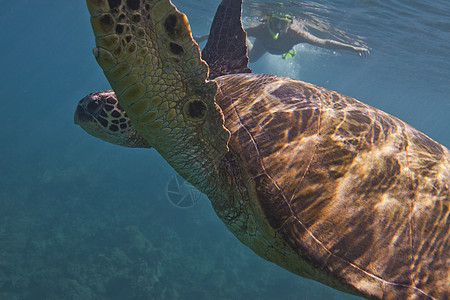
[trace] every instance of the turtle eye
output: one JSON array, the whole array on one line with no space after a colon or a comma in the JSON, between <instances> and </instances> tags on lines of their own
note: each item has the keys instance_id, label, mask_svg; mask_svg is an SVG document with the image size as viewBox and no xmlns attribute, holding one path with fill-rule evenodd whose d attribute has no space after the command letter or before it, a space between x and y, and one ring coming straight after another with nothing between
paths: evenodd
<instances>
[{"instance_id":1,"label":"turtle eye","mask_svg":"<svg viewBox=\"0 0 450 300\"><path fill-rule=\"evenodd\" d=\"M96 114L97 113L101 103L98 102L94 100L92 101L91 101L87 104L86 109L89 113L94 114Z\"/></svg>"}]
</instances>

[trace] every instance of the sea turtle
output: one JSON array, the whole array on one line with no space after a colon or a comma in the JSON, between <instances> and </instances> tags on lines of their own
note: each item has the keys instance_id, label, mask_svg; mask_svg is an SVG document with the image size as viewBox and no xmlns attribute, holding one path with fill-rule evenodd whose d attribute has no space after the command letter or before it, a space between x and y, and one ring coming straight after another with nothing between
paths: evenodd
<instances>
[{"instance_id":1,"label":"sea turtle","mask_svg":"<svg viewBox=\"0 0 450 300\"><path fill-rule=\"evenodd\" d=\"M223 0L218 9L201 59L199 48L192 37L186 17L168 0L87 0L97 47L93 52L117 96L119 106L113 93L92 94L80 101L74 119L90 133L112 142L128 146L153 147L187 180L208 196L217 214L235 236L260 256L296 274L313 279L343 291L370 298L403 299L450 299L450 268L449 199L450 155L449 150L400 120L354 99L309 83L271 75L251 73L247 66L245 35L240 21L242 0Z\"/></svg>"}]
</instances>

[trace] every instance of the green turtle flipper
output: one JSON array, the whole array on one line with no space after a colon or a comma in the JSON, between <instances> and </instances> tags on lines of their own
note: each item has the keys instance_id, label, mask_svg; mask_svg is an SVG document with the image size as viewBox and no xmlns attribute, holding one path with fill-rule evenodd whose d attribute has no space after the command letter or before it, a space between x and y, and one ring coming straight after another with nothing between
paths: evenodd
<instances>
[{"instance_id":1,"label":"green turtle flipper","mask_svg":"<svg viewBox=\"0 0 450 300\"><path fill-rule=\"evenodd\" d=\"M91 16L91 22L95 37L96 46L94 54L117 96L120 105L127 113L135 129L184 177L202 177L203 170L191 174L195 169L192 164L199 164L201 169L204 164L202 160L212 161L219 160L228 151L227 144L229 133L223 126L223 118L219 108L214 101L218 85L213 81L206 81L208 73L208 65L200 58L200 51L192 36L186 16L177 10L169 0L86 0ZM185 153L194 147L199 150L187 159Z\"/></svg>"},{"instance_id":2,"label":"green turtle flipper","mask_svg":"<svg viewBox=\"0 0 450 300\"><path fill-rule=\"evenodd\" d=\"M242 26L241 18L242 8L242 0L223 0L217 10L212 25L207 44L202 52L202 58L207 62L210 69L209 74L209 79L213 79L219 76L230 74L247 73L251 73L251 69L248 66L248 61L246 39L246 34Z\"/></svg>"},{"instance_id":3,"label":"green turtle flipper","mask_svg":"<svg viewBox=\"0 0 450 300\"><path fill-rule=\"evenodd\" d=\"M187 18L181 13L167 0L157 1L121 0L87 0L88 8L94 13L91 17L91 23L96 39L95 57L105 73L118 97L121 104L127 111L139 103L139 107L145 106L142 101L147 102L148 106L152 106L150 102L153 97L164 97L169 94L182 100L193 86L200 88L207 88L205 81L209 67L200 59L200 53L197 45L191 36ZM135 108L135 115L145 114L145 110Z\"/></svg>"}]
</instances>

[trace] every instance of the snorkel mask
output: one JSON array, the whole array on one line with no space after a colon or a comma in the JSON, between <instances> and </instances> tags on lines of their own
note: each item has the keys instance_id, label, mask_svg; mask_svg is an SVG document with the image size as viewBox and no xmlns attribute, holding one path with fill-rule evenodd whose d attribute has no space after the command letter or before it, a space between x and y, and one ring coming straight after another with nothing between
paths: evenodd
<instances>
[{"instance_id":1,"label":"snorkel mask","mask_svg":"<svg viewBox=\"0 0 450 300\"><path fill-rule=\"evenodd\" d=\"M267 17L267 21L266 22L268 31L274 40L277 40L279 36L280 32L281 32L287 29L293 22L293 18L292 16L287 14L273 13L272 15Z\"/></svg>"}]
</instances>

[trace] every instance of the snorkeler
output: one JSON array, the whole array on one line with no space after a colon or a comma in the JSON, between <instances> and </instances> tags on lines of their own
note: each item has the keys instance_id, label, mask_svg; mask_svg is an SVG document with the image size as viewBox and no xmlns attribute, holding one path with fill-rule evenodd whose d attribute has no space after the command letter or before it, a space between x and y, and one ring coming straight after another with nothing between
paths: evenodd
<instances>
[{"instance_id":1,"label":"snorkeler","mask_svg":"<svg viewBox=\"0 0 450 300\"><path fill-rule=\"evenodd\" d=\"M292 57L296 54L294 46L300 43L306 43L323 48L335 50L347 50L355 52L361 57L368 55L370 52L368 48L358 47L333 40L319 38L311 34L305 30L302 22L289 15L274 13L263 19L259 25L245 28L247 35L255 38L253 43L247 38L247 44L249 61L254 62L261 58L266 52L277 55L281 55L283 59ZM201 42L207 39L208 35L204 35L196 38L197 42Z\"/></svg>"}]
</instances>

